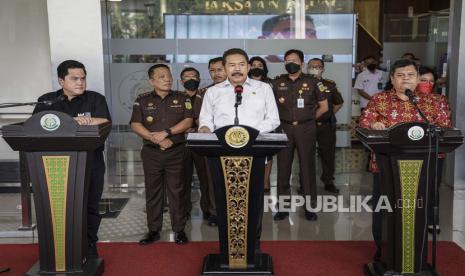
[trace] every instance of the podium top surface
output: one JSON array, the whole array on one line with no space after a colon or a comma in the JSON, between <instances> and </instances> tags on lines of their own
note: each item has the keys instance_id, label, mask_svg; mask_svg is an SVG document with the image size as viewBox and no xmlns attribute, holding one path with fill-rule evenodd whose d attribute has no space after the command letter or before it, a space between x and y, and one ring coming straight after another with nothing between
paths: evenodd
<instances>
[{"instance_id":1,"label":"podium top surface","mask_svg":"<svg viewBox=\"0 0 465 276\"><path fill-rule=\"evenodd\" d=\"M215 133L188 133L187 140L192 142L197 141L220 141ZM256 141L272 141L279 142L288 141L287 135L283 133L264 133L258 135Z\"/></svg>"},{"instance_id":2,"label":"podium top surface","mask_svg":"<svg viewBox=\"0 0 465 276\"><path fill-rule=\"evenodd\" d=\"M13 150L26 151L83 151L92 150L102 145L110 132L112 127L111 122L98 125L80 125L71 117L64 113L56 111L43 111L31 116L26 122L3 126L2 131L2 135L5 140Z\"/></svg>"},{"instance_id":3,"label":"podium top surface","mask_svg":"<svg viewBox=\"0 0 465 276\"><path fill-rule=\"evenodd\" d=\"M259 134L258 130L242 125L230 125L218 129L213 133L189 133L187 137L187 146L201 155L213 156L218 155L244 155L261 156L272 155L284 148L288 148L288 139L286 133L267 133Z\"/></svg>"},{"instance_id":4,"label":"podium top surface","mask_svg":"<svg viewBox=\"0 0 465 276\"><path fill-rule=\"evenodd\" d=\"M435 137L438 138L440 148L440 152L449 152L463 144L464 137L459 129L442 129L433 127L431 130L426 123L416 122L408 122L404 123L401 123L385 130L373 130L360 127L356 128L356 133L361 142L367 147L378 153L387 152L405 151L420 152L433 148L435 144Z\"/></svg>"}]
</instances>

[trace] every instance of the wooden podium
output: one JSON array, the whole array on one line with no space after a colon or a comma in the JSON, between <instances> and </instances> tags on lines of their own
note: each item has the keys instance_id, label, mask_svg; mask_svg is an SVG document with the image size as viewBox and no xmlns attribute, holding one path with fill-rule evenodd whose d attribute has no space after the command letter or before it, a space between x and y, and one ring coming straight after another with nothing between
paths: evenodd
<instances>
[{"instance_id":1,"label":"wooden podium","mask_svg":"<svg viewBox=\"0 0 465 276\"><path fill-rule=\"evenodd\" d=\"M221 128L210 134L200 133L189 133L187 140L187 146L200 155L207 156L214 181L215 198L217 213L220 248L220 254L210 254L205 257L201 275L273 275L272 259L270 255L258 251L258 236L260 229L263 210L264 189L263 184L265 160L266 156L274 155L282 149L287 147L287 136L283 134L266 134L260 135L257 130L247 126L237 125L232 125Z\"/></svg>"},{"instance_id":2,"label":"wooden podium","mask_svg":"<svg viewBox=\"0 0 465 276\"><path fill-rule=\"evenodd\" d=\"M102 145L111 130L111 123L94 126L81 126L71 117L65 113L53 111L44 111L34 115L23 123L8 125L2 128L3 137L13 150L26 152L27 159L32 185L37 222L39 245L39 260L29 271L26 275L101 275L104 269L103 260L99 258L87 258L87 226L86 228L88 182L94 149Z\"/></svg>"},{"instance_id":3,"label":"wooden podium","mask_svg":"<svg viewBox=\"0 0 465 276\"><path fill-rule=\"evenodd\" d=\"M357 135L364 145L376 154L377 163L381 170L380 181L381 195L387 197L393 212L382 211L383 218L381 256L381 260L370 263L365 266L365 274L370 276L413 275L432 275L433 271L427 262L428 254L427 214L428 205L433 203L428 201L428 193L434 193L434 172L436 165L435 150L436 140L428 130L428 125L424 123L402 123L385 130L370 130L362 128L356 128ZM437 130L435 137L438 137L439 152L445 153L450 152L464 143L462 133L456 129Z\"/></svg>"}]
</instances>

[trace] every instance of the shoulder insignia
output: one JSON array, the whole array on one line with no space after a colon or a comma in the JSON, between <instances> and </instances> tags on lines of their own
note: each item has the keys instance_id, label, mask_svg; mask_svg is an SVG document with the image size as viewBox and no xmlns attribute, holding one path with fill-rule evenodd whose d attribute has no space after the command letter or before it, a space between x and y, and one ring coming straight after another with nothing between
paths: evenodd
<instances>
[{"instance_id":1,"label":"shoulder insignia","mask_svg":"<svg viewBox=\"0 0 465 276\"><path fill-rule=\"evenodd\" d=\"M281 74L276 76L275 77L274 79L276 80L280 78L281 78L287 74Z\"/></svg>"},{"instance_id":2,"label":"shoulder insignia","mask_svg":"<svg viewBox=\"0 0 465 276\"><path fill-rule=\"evenodd\" d=\"M196 94L196 97L200 98L201 100L202 98L202 96L198 94Z\"/></svg>"},{"instance_id":3,"label":"shoulder insignia","mask_svg":"<svg viewBox=\"0 0 465 276\"><path fill-rule=\"evenodd\" d=\"M321 91L319 92L323 92L328 89L327 88L327 87L323 85L323 84L321 81L317 83L318 89Z\"/></svg>"},{"instance_id":4,"label":"shoulder insignia","mask_svg":"<svg viewBox=\"0 0 465 276\"><path fill-rule=\"evenodd\" d=\"M330 79L324 79L326 82L334 84L336 82Z\"/></svg>"},{"instance_id":5,"label":"shoulder insignia","mask_svg":"<svg viewBox=\"0 0 465 276\"><path fill-rule=\"evenodd\" d=\"M137 97L137 99L139 99L150 95L152 92L146 92L139 94Z\"/></svg>"}]
</instances>

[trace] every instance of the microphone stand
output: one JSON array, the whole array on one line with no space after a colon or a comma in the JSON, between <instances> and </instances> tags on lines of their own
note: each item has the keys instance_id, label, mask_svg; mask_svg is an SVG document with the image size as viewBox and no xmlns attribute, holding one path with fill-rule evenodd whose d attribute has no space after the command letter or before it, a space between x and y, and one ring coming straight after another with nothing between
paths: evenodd
<instances>
[{"instance_id":1,"label":"microphone stand","mask_svg":"<svg viewBox=\"0 0 465 276\"><path fill-rule=\"evenodd\" d=\"M239 104L236 100L235 106L234 104L235 110L235 114L234 125L239 125L238 112L238 108Z\"/></svg>"},{"instance_id":2,"label":"microphone stand","mask_svg":"<svg viewBox=\"0 0 465 276\"><path fill-rule=\"evenodd\" d=\"M53 101L43 101L39 102L35 102L17 103L0 103L0 108L18 107L19 106L27 106L31 105L31 106L39 104L44 104L48 106L50 106L55 102Z\"/></svg>"},{"instance_id":3,"label":"microphone stand","mask_svg":"<svg viewBox=\"0 0 465 276\"><path fill-rule=\"evenodd\" d=\"M435 171L433 198L433 217L432 248L432 270L433 276L437 276L441 275L436 271L436 255L437 251L436 247L437 243L437 227L439 215L439 209L437 205L439 195L438 186L438 176L437 178L438 173L439 139L439 135L440 129L431 123L424 114L417 104L417 101L413 95L407 95L410 101L413 105L419 114L422 119L427 123L427 131L431 139L434 139L435 143L435 147L434 158L435 163L434 173ZM432 145L430 139L429 147L431 149Z\"/></svg>"}]
</instances>

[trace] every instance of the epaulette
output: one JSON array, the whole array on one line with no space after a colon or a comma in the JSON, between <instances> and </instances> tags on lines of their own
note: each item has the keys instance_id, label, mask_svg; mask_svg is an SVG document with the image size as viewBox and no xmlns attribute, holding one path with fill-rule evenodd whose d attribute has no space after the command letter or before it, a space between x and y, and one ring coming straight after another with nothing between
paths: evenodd
<instances>
[{"instance_id":1,"label":"epaulette","mask_svg":"<svg viewBox=\"0 0 465 276\"><path fill-rule=\"evenodd\" d=\"M206 90L211 86L207 86L209 87L206 87L199 89L199 93L203 94L204 92L205 94Z\"/></svg>"},{"instance_id":2,"label":"epaulette","mask_svg":"<svg viewBox=\"0 0 465 276\"><path fill-rule=\"evenodd\" d=\"M288 74L282 74L275 76L274 80L276 80L287 75Z\"/></svg>"},{"instance_id":3,"label":"epaulette","mask_svg":"<svg viewBox=\"0 0 465 276\"><path fill-rule=\"evenodd\" d=\"M201 100L202 98L202 96L198 94L196 94L196 97L200 98Z\"/></svg>"},{"instance_id":4,"label":"epaulette","mask_svg":"<svg viewBox=\"0 0 465 276\"><path fill-rule=\"evenodd\" d=\"M330 79L324 79L325 81L333 84L336 82Z\"/></svg>"},{"instance_id":5,"label":"epaulette","mask_svg":"<svg viewBox=\"0 0 465 276\"><path fill-rule=\"evenodd\" d=\"M137 99L139 99L150 95L152 92L150 91L151 92L146 92L142 93L137 96Z\"/></svg>"}]
</instances>

